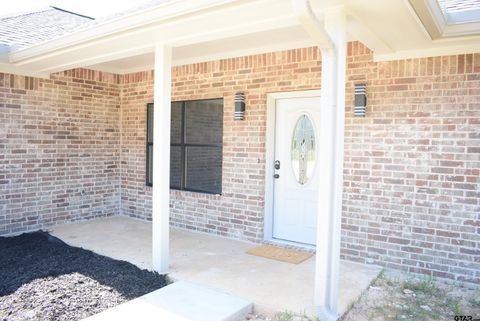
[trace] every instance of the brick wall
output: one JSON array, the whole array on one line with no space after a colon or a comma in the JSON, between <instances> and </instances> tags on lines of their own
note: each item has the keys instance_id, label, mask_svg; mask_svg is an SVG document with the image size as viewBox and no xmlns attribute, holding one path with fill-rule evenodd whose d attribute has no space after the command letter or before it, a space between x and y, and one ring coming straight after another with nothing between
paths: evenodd
<instances>
[{"instance_id":1,"label":"brick wall","mask_svg":"<svg viewBox=\"0 0 480 321\"><path fill-rule=\"evenodd\" d=\"M266 110L266 92L301 90L318 87L320 78L319 55L316 49L309 48L294 51L282 52L175 67L172 76L173 85L172 96L173 101L213 98L224 98L223 181L222 196L182 191L171 191L171 220L174 225L199 231L236 238L258 241L263 238L263 226ZM153 72L141 72L123 76L122 95L122 211L126 215L151 219L151 188L145 186L145 150L146 102L153 102ZM233 95L238 90L246 91L247 107L245 121L233 121Z\"/></svg>"},{"instance_id":2,"label":"brick wall","mask_svg":"<svg viewBox=\"0 0 480 321\"><path fill-rule=\"evenodd\" d=\"M375 263L393 268L443 277L480 283L480 54L414 59L376 63L372 62L372 53L356 42L349 47L347 79L347 94L349 110L346 121L345 180L343 221L342 256L347 259L362 262ZM354 82L366 82L368 94L367 118L352 118Z\"/></svg>"},{"instance_id":3,"label":"brick wall","mask_svg":"<svg viewBox=\"0 0 480 321\"><path fill-rule=\"evenodd\" d=\"M480 283L480 54L415 59L375 63L371 52L358 42L348 44L348 51L344 210L342 224L342 259L378 264L403 270ZM266 95L271 92L316 89L320 87L320 62L318 52L313 48L302 49L175 67L173 71L173 101L224 97L223 196L171 190L171 216L173 225L220 235L256 241L263 239ZM142 72L124 76L122 82L122 213L150 220L151 202L151 188L145 186L145 104L153 100L153 72ZM353 84L367 82L368 101L367 118L353 118ZM233 122L233 94L239 90L246 91L247 107L246 121Z\"/></svg>"},{"instance_id":4,"label":"brick wall","mask_svg":"<svg viewBox=\"0 0 480 321\"><path fill-rule=\"evenodd\" d=\"M116 214L119 208L119 163L120 157L119 146L119 125L120 108L118 76L86 70L74 70L51 76L51 79L41 79L0 73L0 235L41 228L58 223Z\"/></svg>"},{"instance_id":5,"label":"brick wall","mask_svg":"<svg viewBox=\"0 0 480 321\"><path fill-rule=\"evenodd\" d=\"M121 214L143 219L151 219L151 211L152 201L151 188L146 186L146 104L153 101L153 72L149 71L125 76L121 76L121 122Z\"/></svg>"},{"instance_id":6,"label":"brick wall","mask_svg":"<svg viewBox=\"0 0 480 321\"><path fill-rule=\"evenodd\" d=\"M480 283L480 54L415 59L375 63L369 50L358 43L349 43L348 51L344 202L342 226L342 259L378 264L403 270ZM122 214L151 220L151 188L145 186L145 159L146 103L153 101L153 71L147 71L121 76L84 70L77 70L55 75L50 80L0 74L0 226L0 234L35 229L57 223L108 215ZM266 95L271 92L318 89L320 85L320 59L316 48L302 49L175 67L173 71L173 100L186 100L224 97L223 192L222 196L171 190L171 216L173 225L230 237L259 241L263 239ZM367 118L353 118L353 84L357 82L366 82L368 95ZM238 90L246 91L247 103L246 121L233 122L233 94Z\"/></svg>"}]
</instances>

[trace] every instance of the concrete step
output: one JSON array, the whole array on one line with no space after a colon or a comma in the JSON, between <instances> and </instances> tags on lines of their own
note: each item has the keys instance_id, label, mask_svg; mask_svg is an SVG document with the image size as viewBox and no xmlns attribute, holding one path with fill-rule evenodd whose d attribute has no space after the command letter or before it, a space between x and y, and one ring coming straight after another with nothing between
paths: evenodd
<instances>
[{"instance_id":1,"label":"concrete step","mask_svg":"<svg viewBox=\"0 0 480 321\"><path fill-rule=\"evenodd\" d=\"M244 319L246 315L252 312L253 305L252 302L246 300L217 289L184 281L179 281L135 299L122 304L85 319L85 321L129 321L133 320L154 321L239 321Z\"/></svg>"}]
</instances>

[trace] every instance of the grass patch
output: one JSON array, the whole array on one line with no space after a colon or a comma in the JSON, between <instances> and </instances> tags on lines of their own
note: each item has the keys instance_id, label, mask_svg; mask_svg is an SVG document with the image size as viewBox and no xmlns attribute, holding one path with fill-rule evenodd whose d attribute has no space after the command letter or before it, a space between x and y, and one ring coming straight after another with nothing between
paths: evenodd
<instances>
[{"instance_id":1,"label":"grass patch","mask_svg":"<svg viewBox=\"0 0 480 321\"><path fill-rule=\"evenodd\" d=\"M295 316L292 312L288 311L283 311L281 312L277 312L275 315L274 320L279 321L293 321Z\"/></svg>"},{"instance_id":2,"label":"grass patch","mask_svg":"<svg viewBox=\"0 0 480 321\"><path fill-rule=\"evenodd\" d=\"M412 321L423 320L427 321L442 320L453 320L456 315L472 315L474 318L480 316L480 301L479 290L466 287L463 283L452 283L430 277L426 277L419 279L396 273L387 273L381 273L374 283L375 287L370 287L344 316L339 320L346 321L403 321L407 320Z\"/></svg>"},{"instance_id":3,"label":"grass patch","mask_svg":"<svg viewBox=\"0 0 480 321\"><path fill-rule=\"evenodd\" d=\"M427 295L431 295L437 292L438 291L438 287L437 286L434 278L430 276L419 281L413 279L407 280L402 283L401 287L402 291L407 289L415 292L416 293L422 293Z\"/></svg>"},{"instance_id":4,"label":"grass patch","mask_svg":"<svg viewBox=\"0 0 480 321\"><path fill-rule=\"evenodd\" d=\"M455 297L447 297L446 302L447 306L453 311L454 315L463 315L460 305L461 298Z\"/></svg>"},{"instance_id":5,"label":"grass patch","mask_svg":"<svg viewBox=\"0 0 480 321\"><path fill-rule=\"evenodd\" d=\"M317 319L319 318L312 318L308 317L305 313L301 314L295 314L290 311L283 311L281 312L277 312L274 317L274 321L321 321Z\"/></svg>"}]
</instances>

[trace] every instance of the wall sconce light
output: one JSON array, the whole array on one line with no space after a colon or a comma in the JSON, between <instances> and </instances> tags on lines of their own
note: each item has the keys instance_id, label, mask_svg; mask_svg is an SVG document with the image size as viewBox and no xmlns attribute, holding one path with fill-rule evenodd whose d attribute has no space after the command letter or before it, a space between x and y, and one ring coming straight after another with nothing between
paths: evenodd
<instances>
[{"instance_id":1,"label":"wall sconce light","mask_svg":"<svg viewBox=\"0 0 480 321\"><path fill-rule=\"evenodd\" d=\"M235 94L234 101L235 108L234 115L234 120L244 120L245 114L245 96L244 92L238 92Z\"/></svg>"},{"instance_id":2,"label":"wall sconce light","mask_svg":"<svg viewBox=\"0 0 480 321\"><path fill-rule=\"evenodd\" d=\"M366 113L366 105L367 101L366 94L366 84L355 84L355 96L354 100L355 104L354 111L354 116L357 117L365 117Z\"/></svg>"}]
</instances>

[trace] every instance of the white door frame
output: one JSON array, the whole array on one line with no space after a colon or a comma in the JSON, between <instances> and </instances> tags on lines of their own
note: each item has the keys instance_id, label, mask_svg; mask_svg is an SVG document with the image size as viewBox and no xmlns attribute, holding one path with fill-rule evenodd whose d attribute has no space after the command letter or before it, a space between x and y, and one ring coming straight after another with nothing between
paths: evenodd
<instances>
[{"instance_id":1,"label":"white door frame","mask_svg":"<svg viewBox=\"0 0 480 321\"><path fill-rule=\"evenodd\" d=\"M266 151L265 174L265 189L264 228L264 240L266 241L280 243L291 244L304 247L312 248L316 247L314 245L310 246L310 245L276 239L273 237L274 201L274 175L275 147L276 103L278 99L301 98L309 98L316 97L320 98L321 94L321 90L308 90L306 91L280 92L267 94L266 136ZM314 125L318 127L319 123Z\"/></svg>"}]
</instances>

